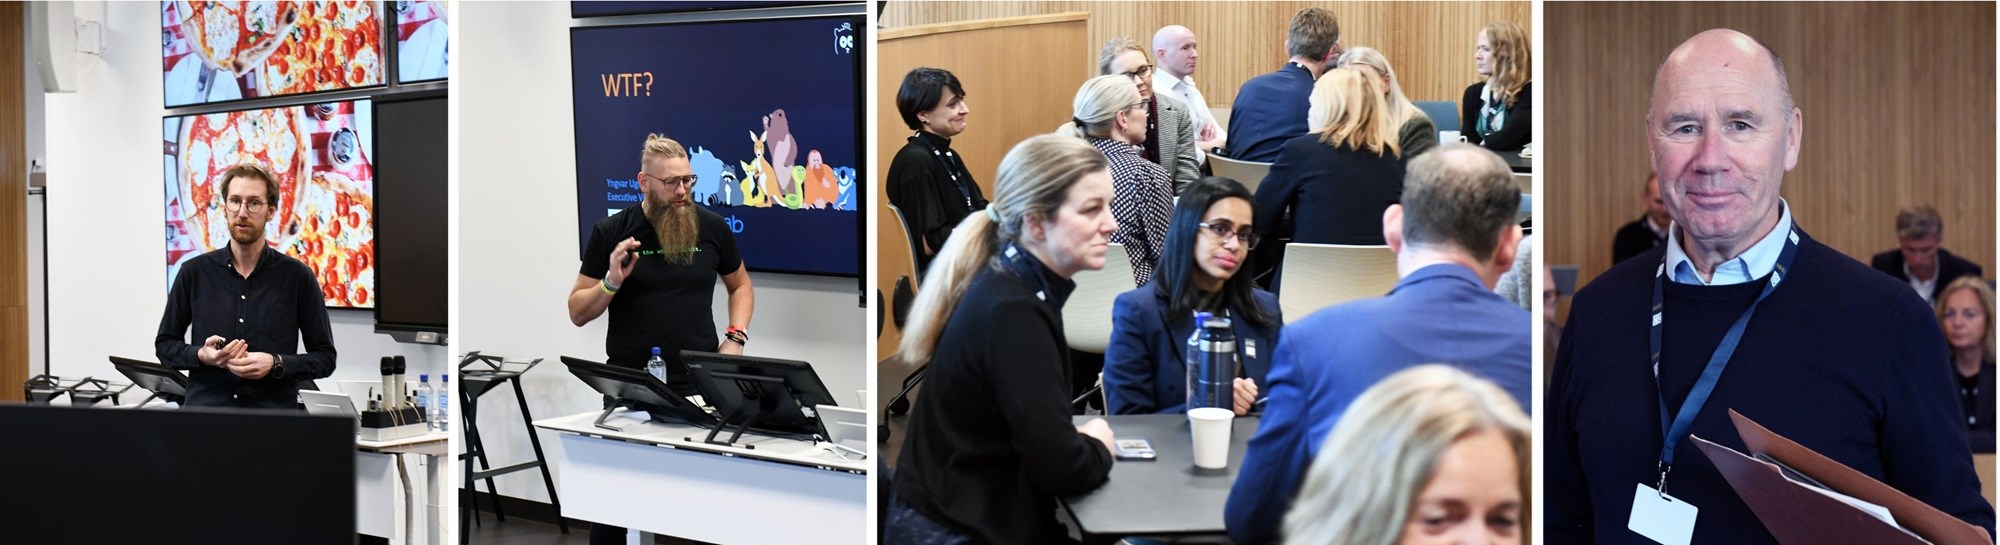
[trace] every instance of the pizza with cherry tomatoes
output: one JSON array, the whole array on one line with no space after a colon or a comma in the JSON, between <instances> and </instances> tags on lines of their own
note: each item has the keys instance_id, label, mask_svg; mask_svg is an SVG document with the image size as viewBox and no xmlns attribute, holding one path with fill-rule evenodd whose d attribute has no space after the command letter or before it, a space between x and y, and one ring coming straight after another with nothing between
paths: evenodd
<instances>
[{"instance_id":1,"label":"pizza with cherry tomatoes","mask_svg":"<svg viewBox=\"0 0 2000 545\"><path fill-rule=\"evenodd\" d=\"M311 2L300 5L297 23L290 31L289 39L280 44L261 69L267 96L376 85L383 82L383 69L380 51L382 32L375 2L346 0L334 2Z\"/></svg>"},{"instance_id":2,"label":"pizza with cherry tomatoes","mask_svg":"<svg viewBox=\"0 0 2000 545\"><path fill-rule=\"evenodd\" d=\"M310 142L302 125L302 108L276 108L187 116L181 129L179 171L183 218L189 232L205 251L223 247L228 243L229 224L222 196L223 173L237 163L254 162L267 168L278 180L281 202L273 203L273 225L286 226L292 221L297 182L309 166L307 154L311 152Z\"/></svg>"},{"instance_id":3,"label":"pizza with cherry tomatoes","mask_svg":"<svg viewBox=\"0 0 2000 545\"><path fill-rule=\"evenodd\" d=\"M268 1L239 2L192 0L187 2L181 23L182 32L192 43L193 49L211 65L234 74L245 74L265 60L291 34L300 14L300 4Z\"/></svg>"}]
</instances>

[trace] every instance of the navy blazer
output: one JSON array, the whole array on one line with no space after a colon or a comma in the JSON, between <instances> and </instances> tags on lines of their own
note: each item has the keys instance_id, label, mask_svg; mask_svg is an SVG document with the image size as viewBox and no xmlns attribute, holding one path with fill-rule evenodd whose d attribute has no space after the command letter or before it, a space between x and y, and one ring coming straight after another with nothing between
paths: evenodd
<instances>
[{"instance_id":1,"label":"navy blazer","mask_svg":"<svg viewBox=\"0 0 2000 545\"><path fill-rule=\"evenodd\" d=\"M1258 76L1244 82L1233 102L1228 121L1226 150L1227 156L1236 160L1267 163L1276 161L1281 146L1288 140L1308 132L1309 97L1316 80L1310 71L1294 63L1287 63L1276 71Z\"/></svg>"},{"instance_id":2,"label":"navy blazer","mask_svg":"<svg viewBox=\"0 0 2000 545\"><path fill-rule=\"evenodd\" d=\"M1943 248L1938 248L1936 257L1938 272L1937 279L1926 299L1935 308L1936 296L1953 281L1960 276L1972 276L1976 278L1983 278L1983 269L1980 265L1954 255ZM1904 258L1899 250L1890 250L1873 256L1871 262L1872 267L1907 284L1910 280L1904 273Z\"/></svg>"},{"instance_id":3,"label":"navy blazer","mask_svg":"<svg viewBox=\"0 0 2000 545\"><path fill-rule=\"evenodd\" d=\"M1529 313L1487 289L1472 270L1452 263L1426 266L1403 278L1387 296L1352 302L1320 310L1284 328L1273 356L1265 413L1249 445L1227 503L1224 520L1231 539L1239 545L1277 543L1281 523L1327 435L1353 400L1384 377L1413 366L1428 363L1446 363L1493 381L1514 397L1526 413L1531 399L1531 318Z\"/></svg>"},{"instance_id":4,"label":"navy blazer","mask_svg":"<svg viewBox=\"0 0 2000 545\"><path fill-rule=\"evenodd\" d=\"M1320 134L1307 134L1287 141L1254 195L1256 217L1271 220L1256 222L1255 230L1267 241L1289 236L1293 242L1358 245L1384 245L1382 218L1387 207L1400 203L1406 166L1401 157L1385 149L1381 156L1347 147L1336 147L1320 142ZM1278 218L1285 218L1289 210L1291 219L1290 231Z\"/></svg>"},{"instance_id":5,"label":"navy blazer","mask_svg":"<svg viewBox=\"0 0 2000 545\"><path fill-rule=\"evenodd\" d=\"M1115 300L1111 338L1105 353L1103 384L1107 398L1107 413L1114 414L1185 413L1186 383L1185 369L1186 345L1196 326L1191 316L1168 317L1169 298L1156 278L1137 289L1120 294ZM1267 391L1266 375L1279 330L1277 326L1265 327L1239 317L1231 320L1237 341L1237 353L1244 375L1255 381L1260 397ZM1275 294L1254 289L1253 296L1259 307L1269 313L1278 325L1283 325L1281 310Z\"/></svg>"}]
</instances>

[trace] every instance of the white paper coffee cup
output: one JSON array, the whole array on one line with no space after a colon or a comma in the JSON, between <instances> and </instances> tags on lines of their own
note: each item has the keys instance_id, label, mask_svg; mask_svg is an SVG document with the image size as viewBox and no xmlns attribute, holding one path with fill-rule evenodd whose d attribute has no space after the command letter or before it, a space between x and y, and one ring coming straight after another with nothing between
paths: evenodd
<instances>
[{"instance_id":1,"label":"white paper coffee cup","mask_svg":"<svg viewBox=\"0 0 2000 545\"><path fill-rule=\"evenodd\" d=\"M1195 463L1197 467L1211 469L1221 469L1227 467L1234 414L1230 409L1210 407L1191 409L1188 413L1190 421Z\"/></svg>"}]
</instances>

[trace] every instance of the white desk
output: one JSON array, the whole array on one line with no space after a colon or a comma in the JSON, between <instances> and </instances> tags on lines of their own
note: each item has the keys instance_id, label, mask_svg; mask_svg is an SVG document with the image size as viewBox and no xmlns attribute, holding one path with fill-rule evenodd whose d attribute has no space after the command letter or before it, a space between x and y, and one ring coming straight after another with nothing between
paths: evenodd
<instances>
[{"instance_id":1,"label":"white desk","mask_svg":"<svg viewBox=\"0 0 2000 545\"><path fill-rule=\"evenodd\" d=\"M443 543L443 538L439 534L439 485L443 457L449 455L448 434L433 432L422 435L387 441L371 441L357 438L357 532L390 538L394 542L412 545L423 543ZM423 487L424 523L420 525L414 515L419 501L413 496L418 487L412 486L404 458L405 453L424 456L425 482ZM367 499L385 497L400 498L403 512L401 532L396 531L395 502L380 502ZM419 539L416 528L426 528ZM400 484L401 494L395 493Z\"/></svg>"},{"instance_id":2,"label":"white desk","mask_svg":"<svg viewBox=\"0 0 2000 545\"><path fill-rule=\"evenodd\" d=\"M755 450L702 443L707 431L695 427L646 421L645 413L621 409L605 424L622 428L622 432L594 427L599 411L536 421L534 426L559 432L559 445L551 460L559 469L557 488L563 503L563 516L706 542L738 544L855 543L864 541L871 516L867 509L867 473L873 461L850 455L848 460L804 441L746 434L740 440Z\"/></svg>"}]
</instances>

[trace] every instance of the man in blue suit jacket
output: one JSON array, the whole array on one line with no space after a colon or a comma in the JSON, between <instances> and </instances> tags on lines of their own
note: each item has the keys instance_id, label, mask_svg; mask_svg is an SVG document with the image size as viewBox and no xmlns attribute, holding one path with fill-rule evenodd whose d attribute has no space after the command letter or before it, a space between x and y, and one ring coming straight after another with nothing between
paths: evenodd
<instances>
[{"instance_id":1,"label":"man in blue suit jacket","mask_svg":"<svg viewBox=\"0 0 2000 545\"><path fill-rule=\"evenodd\" d=\"M1531 402L1531 315L1490 291L1500 275L1511 267L1521 232L1513 223L1520 195L1503 160L1488 150L1456 142L1411 160L1401 203L1384 212L1383 225L1389 247L1397 253L1401 281L1386 297L1358 301L1325 309L1284 327L1274 354L1267 405L1260 427L1252 439L1227 503L1226 526L1233 542L1246 545L1279 541L1280 524L1328 432L1355 398L1383 377L1422 363L1447 363L1494 381L1515 397L1525 410Z\"/></svg>"},{"instance_id":2,"label":"man in blue suit jacket","mask_svg":"<svg viewBox=\"0 0 2000 545\"><path fill-rule=\"evenodd\" d=\"M1186 413L1186 376L1185 361L1188 341L1198 324L1189 316L1168 316L1170 294L1160 286L1160 276L1137 289L1120 294L1116 299L1113 311L1113 335L1106 350L1103 382L1107 398L1106 411L1111 414ZM1243 376L1254 381L1258 392L1268 391L1266 377L1270 368L1271 352L1279 333L1277 325L1261 326L1250 319L1231 319L1232 332L1237 340L1236 352ZM1256 306L1274 316L1272 324L1283 324L1278 299L1268 291L1252 290Z\"/></svg>"},{"instance_id":3,"label":"man in blue suit jacket","mask_svg":"<svg viewBox=\"0 0 2000 545\"><path fill-rule=\"evenodd\" d=\"M1227 129L1226 155L1235 160L1270 163L1276 161L1281 146L1289 139L1308 133L1307 116L1311 91L1316 80L1342 53L1337 19L1330 11L1317 7L1300 10L1290 22L1286 47L1291 56L1287 64L1276 71L1252 78L1241 86L1232 106Z\"/></svg>"}]
</instances>

